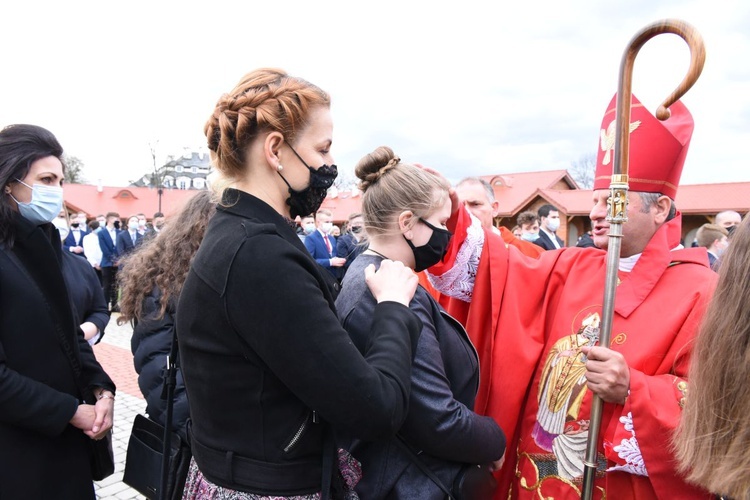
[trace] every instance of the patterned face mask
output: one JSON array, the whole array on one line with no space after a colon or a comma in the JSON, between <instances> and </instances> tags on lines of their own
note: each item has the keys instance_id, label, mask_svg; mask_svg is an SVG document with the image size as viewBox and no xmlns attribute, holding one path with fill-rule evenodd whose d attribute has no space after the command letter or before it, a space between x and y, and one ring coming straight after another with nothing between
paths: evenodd
<instances>
[{"instance_id":1,"label":"patterned face mask","mask_svg":"<svg viewBox=\"0 0 750 500\"><path fill-rule=\"evenodd\" d=\"M336 165L323 165L317 169L310 167L290 145L289 147L302 163L310 172L310 181L308 187L300 191L294 190L281 173L277 172L287 186L290 195L286 201L290 208L290 213L292 220L298 216L303 217L315 212L319 208L326 196L328 190L333 184L338 174Z\"/></svg>"}]
</instances>

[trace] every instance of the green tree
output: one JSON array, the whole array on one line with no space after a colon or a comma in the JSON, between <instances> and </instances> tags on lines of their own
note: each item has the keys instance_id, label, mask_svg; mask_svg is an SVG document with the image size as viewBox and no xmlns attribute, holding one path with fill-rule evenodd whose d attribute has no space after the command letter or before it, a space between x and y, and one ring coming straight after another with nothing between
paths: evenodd
<instances>
[{"instance_id":1,"label":"green tree","mask_svg":"<svg viewBox=\"0 0 750 500\"><path fill-rule=\"evenodd\" d=\"M66 167L65 174L65 180L67 183L78 184L83 184L87 182L83 174L84 165L82 161L77 157L65 154L63 158Z\"/></svg>"}]
</instances>

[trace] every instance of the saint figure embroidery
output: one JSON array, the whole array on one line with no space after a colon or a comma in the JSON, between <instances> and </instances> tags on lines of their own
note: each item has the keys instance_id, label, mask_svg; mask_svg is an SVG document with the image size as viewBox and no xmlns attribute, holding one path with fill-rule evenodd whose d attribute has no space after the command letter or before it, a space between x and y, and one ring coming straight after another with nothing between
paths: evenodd
<instances>
[{"instance_id":1,"label":"saint figure embroidery","mask_svg":"<svg viewBox=\"0 0 750 500\"><path fill-rule=\"evenodd\" d=\"M581 351L582 346L594 345L598 341L600 318L599 313L592 313L583 320L581 327L576 334L564 337L556 342L546 358L538 390L538 407L537 418L532 435L537 445L541 448L554 454L558 463L558 473L560 477L571 480L580 477L583 472L583 464L589 425L589 419L579 419L580 409L587 391L585 359Z\"/></svg>"}]
</instances>

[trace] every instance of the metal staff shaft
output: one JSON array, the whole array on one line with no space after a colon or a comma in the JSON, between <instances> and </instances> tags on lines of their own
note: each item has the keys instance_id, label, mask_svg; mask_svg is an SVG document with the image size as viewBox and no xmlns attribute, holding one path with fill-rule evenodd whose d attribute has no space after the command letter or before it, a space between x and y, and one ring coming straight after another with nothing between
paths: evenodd
<instances>
[{"instance_id":1,"label":"metal staff shaft","mask_svg":"<svg viewBox=\"0 0 750 500\"><path fill-rule=\"evenodd\" d=\"M614 307L623 230L622 224L627 221L629 150L633 66L636 57L641 47L650 39L659 34L668 33L676 34L686 41L691 50L691 60L688 73L679 85L657 109L656 117L661 120L667 120L670 115L668 108L690 89L701 73L705 59L705 49L702 38L696 29L684 21L666 19L648 25L635 35L629 43L621 61L617 95L616 126L613 173L610 188L607 220L610 224L610 232L608 236L607 264L599 345L609 347L614 316ZM594 393L591 407L589 433L584 461L583 481L581 498L587 500L592 498L597 467L597 453L604 401Z\"/></svg>"}]
</instances>

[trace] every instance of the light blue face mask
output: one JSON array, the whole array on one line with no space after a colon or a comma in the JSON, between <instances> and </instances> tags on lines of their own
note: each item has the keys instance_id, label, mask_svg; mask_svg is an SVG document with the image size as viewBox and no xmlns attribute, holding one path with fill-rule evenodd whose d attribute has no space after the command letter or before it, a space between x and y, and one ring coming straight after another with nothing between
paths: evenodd
<instances>
[{"instance_id":1,"label":"light blue face mask","mask_svg":"<svg viewBox=\"0 0 750 500\"><path fill-rule=\"evenodd\" d=\"M20 202L11 196L18 206L19 212L24 218L37 225L51 222L62 210L63 202L63 189L58 186L47 186L35 183L32 187L20 180L16 179L16 181L32 190L32 197L30 202Z\"/></svg>"},{"instance_id":2,"label":"light blue face mask","mask_svg":"<svg viewBox=\"0 0 750 500\"><path fill-rule=\"evenodd\" d=\"M530 232L532 233L523 232L521 236L522 239L526 241L532 242L538 239L539 237L539 233L537 232Z\"/></svg>"}]
</instances>

